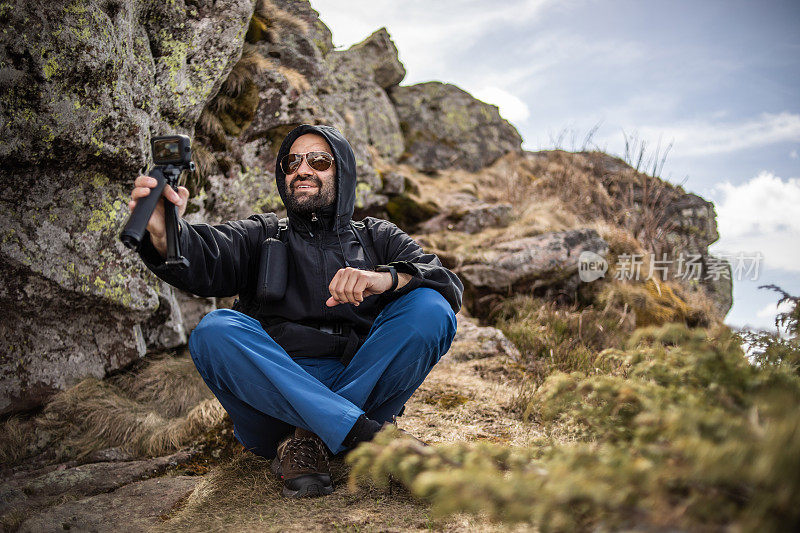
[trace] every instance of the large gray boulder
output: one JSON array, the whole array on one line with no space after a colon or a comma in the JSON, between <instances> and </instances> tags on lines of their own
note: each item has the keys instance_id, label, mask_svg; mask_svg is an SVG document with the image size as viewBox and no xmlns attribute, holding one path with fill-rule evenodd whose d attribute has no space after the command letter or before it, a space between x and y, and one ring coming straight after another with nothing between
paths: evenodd
<instances>
[{"instance_id":1,"label":"large gray boulder","mask_svg":"<svg viewBox=\"0 0 800 533\"><path fill-rule=\"evenodd\" d=\"M501 116L497 107L480 101L454 85L437 82L428 82L414 85L394 87L388 92L396 108L405 140L405 162L424 171L454 168L476 171L489 165L501 156L511 151L520 151L522 139L516 129Z\"/></svg>"},{"instance_id":2,"label":"large gray boulder","mask_svg":"<svg viewBox=\"0 0 800 533\"><path fill-rule=\"evenodd\" d=\"M174 2L89 0L77 3L15 2L13 9L0 8L4 31L0 40L0 120L4 127L0 148L0 307L5 317L0 328L0 414L36 407L49 395L87 376L99 377L142 356L147 348L142 326L162 301L175 300L116 238L127 213L127 200L133 179L149 160L149 139L152 134L191 133L203 107L215 93L238 58L253 6L249 0ZM156 344L185 342L185 333L180 326L167 326L171 331L159 332L159 324L149 328L148 338ZM165 322L177 316L169 311Z\"/></svg>"},{"instance_id":3,"label":"large gray boulder","mask_svg":"<svg viewBox=\"0 0 800 533\"><path fill-rule=\"evenodd\" d=\"M529 291L542 286L559 284L570 278L577 278L580 253L590 252L606 257L610 248L594 229L579 229L559 232L551 232L498 244L474 257L466 259L464 265L456 269L459 276L473 287L480 290L504 293L509 290L522 291Z\"/></svg>"}]
</instances>

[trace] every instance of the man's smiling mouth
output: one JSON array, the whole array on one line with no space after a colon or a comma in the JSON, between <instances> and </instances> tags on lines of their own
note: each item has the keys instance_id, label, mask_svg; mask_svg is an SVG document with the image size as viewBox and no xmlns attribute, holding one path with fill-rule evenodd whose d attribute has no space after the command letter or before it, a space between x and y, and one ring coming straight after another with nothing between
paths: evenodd
<instances>
[{"instance_id":1,"label":"man's smiling mouth","mask_svg":"<svg viewBox=\"0 0 800 533\"><path fill-rule=\"evenodd\" d=\"M320 189L314 185L299 185L294 188L294 194L309 192L309 193L318 194ZM306 195L300 195L300 197L304 197Z\"/></svg>"}]
</instances>

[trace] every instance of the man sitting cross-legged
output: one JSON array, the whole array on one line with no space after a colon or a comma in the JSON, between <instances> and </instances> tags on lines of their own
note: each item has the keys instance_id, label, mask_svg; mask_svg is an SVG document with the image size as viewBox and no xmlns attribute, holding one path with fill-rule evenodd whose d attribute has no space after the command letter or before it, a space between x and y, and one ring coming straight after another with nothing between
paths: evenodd
<instances>
[{"instance_id":1,"label":"man sitting cross-legged","mask_svg":"<svg viewBox=\"0 0 800 533\"><path fill-rule=\"evenodd\" d=\"M235 436L249 451L274 460L275 470L283 475L285 495L296 497L332 493L327 454L342 452L372 438L383 424L392 420L450 346L456 331L455 314L461 306L463 283L433 255L424 253L417 243L391 222L367 216L360 224L352 222L356 185L355 158L349 143L333 127L304 125L291 130L279 149L275 172L277 189L287 209L288 225L279 237L287 249L285 293L268 301L258 294L259 274L263 267L262 243L271 236L263 214L214 226L180 222L180 245L191 266L183 272L165 264L166 248L163 207L154 210L140 253L145 264L162 279L179 288L201 296L240 296L233 310L215 310L203 318L190 337L189 349L198 371L234 421ZM155 186L155 179L139 175L132 195L131 208ZM189 193L182 187L176 192L166 187L164 195L184 212Z\"/></svg>"}]
</instances>

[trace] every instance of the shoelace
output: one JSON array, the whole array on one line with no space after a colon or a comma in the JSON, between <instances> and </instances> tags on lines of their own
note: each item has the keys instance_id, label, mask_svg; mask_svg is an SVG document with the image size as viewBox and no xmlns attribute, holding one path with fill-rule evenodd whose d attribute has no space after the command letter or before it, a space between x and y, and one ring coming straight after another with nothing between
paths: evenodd
<instances>
[{"instance_id":1,"label":"shoelace","mask_svg":"<svg viewBox=\"0 0 800 533\"><path fill-rule=\"evenodd\" d=\"M286 444L286 451L289 455L291 465L294 468L316 469L318 457L321 455L327 464L327 454L319 441L315 439L304 437L303 438L295 437Z\"/></svg>"}]
</instances>

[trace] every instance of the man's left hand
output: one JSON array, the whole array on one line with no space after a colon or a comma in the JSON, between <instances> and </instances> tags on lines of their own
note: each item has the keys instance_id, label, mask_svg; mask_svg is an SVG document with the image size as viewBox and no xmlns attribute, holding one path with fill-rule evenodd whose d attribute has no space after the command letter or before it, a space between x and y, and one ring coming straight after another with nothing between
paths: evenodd
<instances>
[{"instance_id":1,"label":"man's left hand","mask_svg":"<svg viewBox=\"0 0 800 533\"><path fill-rule=\"evenodd\" d=\"M392 284L391 274L387 272L377 272L348 267L338 270L329 285L329 290L332 296L325 302L329 308L342 303L350 303L357 306L368 296L382 293L388 290ZM398 289L407 283L411 276L405 273L398 273Z\"/></svg>"}]
</instances>

